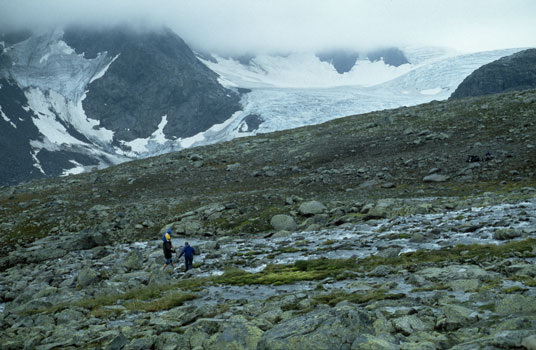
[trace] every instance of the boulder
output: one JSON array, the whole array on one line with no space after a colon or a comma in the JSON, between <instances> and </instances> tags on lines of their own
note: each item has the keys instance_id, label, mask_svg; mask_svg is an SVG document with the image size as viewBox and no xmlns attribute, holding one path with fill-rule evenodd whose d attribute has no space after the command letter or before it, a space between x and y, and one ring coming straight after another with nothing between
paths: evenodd
<instances>
[{"instance_id":1,"label":"boulder","mask_svg":"<svg viewBox=\"0 0 536 350\"><path fill-rule=\"evenodd\" d=\"M325 205L317 201L309 201L301 204L298 209L300 214L304 216L310 216L323 213L326 209Z\"/></svg>"},{"instance_id":2,"label":"boulder","mask_svg":"<svg viewBox=\"0 0 536 350\"><path fill-rule=\"evenodd\" d=\"M278 231L295 231L297 227L297 225L293 217L288 215L281 214L273 216L270 222L273 228Z\"/></svg>"},{"instance_id":3,"label":"boulder","mask_svg":"<svg viewBox=\"0 0 536 350\"><path fill-rule=\"evenodd\" d=\"M417 331L428 331L433 329L433 325L428 324L424 322L415 315L405 315L407 316L400 317L392 320L393 325L395 330L401 333L406 336L408 336Z\"/></svg>"},{"instance_id":4,"label":"boulder","mask_svg":"<svg viewBox=\"0 0 536 350\"><path fill-rule=\"evenodd\" d=\"M522 232L518 230L510 228L506 228L508 229L501 229L494 232L493 237L494 239L499 240L507 240L517 238L522 236Z\"/></svg>"},{"instance_id":5,"label":"boulder","mask_svg":"<svg viewBox=\"0 0 536 350\"><path fill-rule=\"evenodd\" d=\"M86 267L81 270L80 271L77 277L77 281L79 286L84 287L86 287L99 281L99 274L95 271L88 267Z\"/></svg>"},{"instance_id":6,"label":"boulder","mask_svg":"<svg viewBox=\"0 0 536 350\"><path fill-rule=\"evenodd\" d=\"M372 323L368 315L355 307L344 303L333 308L327 307L321 307L304 315L290 318L279 323L264 333L260 339L257 348L259 350L280 349L278 350L291 349L314 349L318 350L345 349L350 349L353 342L359 334L370 334L372 330Z\"/></svg>"},{"instance_id":7,"label":"boulder","mask_svg":"<svg viewBox=\"0 0 536 350\"><path fill-rule=\"evenodd\" d=\"M398 350L401 348L397 345L383 338L365 334L366 335L361 335L356 338L351 346L351 350Z\"/></svg>"},{"instance_id":8,"label":"boulder","mask_svg":"<svg viewBox=\"0 0 536 350\"><path fill-rule=\"evenodd\" d=\"M471 265L453 265L442 268L426 268L417 272L417 274L424 278L428 280L439 281L450 281L464 279L469 279L488 280L492 278L492 273L485 270L477 266Z\"/></svg>"},{"instance_id":9,"label":"boulder","mask_svg":"<svg viewBox=\"0 0 536 350\"><path fill-rule=\"evenodd\" d=\"M506 296L497 302L495 309L497 314L507 316L511 315L528 314L532 314L536 313L536 298L532 296L527 296L516 294L512 294Z\"/></svg>"},{"instance_id":10,"label":"boulder","mask_svg":"<svg viewBox=\"0 0 536 350\"><path fill-rule=\"evenodd\" d=\"M127 271L139 270L143 268L143 258L142 253L137 249L135 249L130 251L124 259L122 265Z\"/></svg>"},{"instance_id":11,"label":"boulder","mask_svg":"<svg viewBox=\"0 0 536 350\"><path fill-rule=\"evenodd\" d=\"M434 174L428 175L423 178L423 182L427 183L431 183L444 182L450 179L450 177L446 175L443 175L435 173Z\"/></svg>"},{"instance_id":12,"label":"boulder","mask_svg":"<svg viewBox=\"0 0 536 350\"><path fill-rule=\"evenodd\" d=\"M234 316L225 322L225 327L222 333L219 334L210 348L212 350L225 350L229 349L242 350L256 349L260 338L264 334L262 330L255 326L242 316Z\"/></svg>"},{"instance_id":13,"label":"boulder","mask_svg":"<svg viewBox=\"0 0 536 350\"><path fill-rule=\"evenodd\" d=\"M439 318L436 324L436 329L442 329L448 331L453 331L477 321L478 321L479 317L478 313L468 308L458 305L446 305L441 308L443 312L443 316Z\"/></svg>"},{"instance_id":14,"label":"boulder","mask_svg":"<svg viewBox=\"0 0 536 350\"><path fill-rule=\"evenodd\" d=\"M159 269L151 272L149 280L149 285L165 285L170 284L174 282L174 280L171 275L171 274L165 271Z\"/></svg>"}]
</instances>

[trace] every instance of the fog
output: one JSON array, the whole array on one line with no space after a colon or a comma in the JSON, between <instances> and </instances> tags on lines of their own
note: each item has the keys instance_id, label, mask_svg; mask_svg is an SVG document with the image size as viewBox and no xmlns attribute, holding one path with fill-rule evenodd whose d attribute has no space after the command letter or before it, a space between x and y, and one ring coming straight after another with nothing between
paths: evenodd
<instances>
[{"instance_id":1,"label":"fog","mask_svg":"<svg viewBox=\"0 0 536 350\"><path fill-rule=\"evenodd\" d=\"M536 46L536 1L531 0L304 0L86 0L0 0L0 31L24 29L38 29L77 24L100 27L116 25L127 22L143 28L150 27L169 26L194 49L223 54L233 54L300 51L317 51L331 49L346 49L359 50L393 46L437 46L448 47L467 52L506 48Z\"/></svg>"}]
</instances>

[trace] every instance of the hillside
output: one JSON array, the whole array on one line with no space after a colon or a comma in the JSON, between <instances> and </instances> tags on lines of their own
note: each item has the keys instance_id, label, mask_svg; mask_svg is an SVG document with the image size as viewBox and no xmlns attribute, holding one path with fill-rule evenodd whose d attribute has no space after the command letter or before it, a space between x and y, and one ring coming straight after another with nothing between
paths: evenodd
<instances>
[{"instance_id":1,"label":"hillside","mask_svg":"<svg viewBox=\"0 0 536 350\"><path fill-rule=\"evenodd\" d=\"M5 348L28 347L71 347L164 348L251 349L330 348L359 349L371 348L468 349L531 348L535 343L533 331L536 327L535 241L536 211L536 89L521 92L423 104L336 119L323 124L238 139L130 162L94 172L0 188L1 253L0 330ZM162 263L161 234L171 226L176 248L188 239L201 252L194 260L194 272L159 272ZM24 328L25 338L17 337Z\"/></svg>"},{"instance_id":2,"label":"hillside","mask_svg":"<svg viewBox=\"0 0 536 350\"><path fill-rule=\"evenodd\" d=\"M450 98L460 98L515 91L519 91L536 88L536 49L528 49L502 58L482 66L466 77L453 93Z\"/></svg>"}]
</instances>

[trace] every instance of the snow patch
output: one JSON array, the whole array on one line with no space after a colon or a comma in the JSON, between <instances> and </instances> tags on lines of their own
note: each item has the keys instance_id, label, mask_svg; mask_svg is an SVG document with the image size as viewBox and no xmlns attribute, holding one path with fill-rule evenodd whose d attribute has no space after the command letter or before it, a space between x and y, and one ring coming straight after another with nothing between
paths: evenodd
<instances>
[{"instance_id":1,"label":"snow patch","mask_svg":"<svg viewBox=\"0 0 536 350\"><path fill-rule=\"evenodd\" d=\"M38 152L39 154L40 149L34 149L32 153L31 151L30 154L34 162L33 166L39 170L42 174L46 175L46 174L42 167L38 158L37 157Z\"/></svg>"},{"instance_id":2,"label":"snow patch","mask_svg":"<svg viewBox=\"0 0 536 350\"><path fill-rule=\"evenodd\" d=\"M0 107L0 114L5 121L9 123L12 127L16 129L17 127L5 114L3 111L1 105Z\"/></svg>"},{"instance_id":3,"label":"snow patch","mask_svg":"<svg viewBox=\"0 0 536 350\"><path fill-rule=\"evenodd\" d=\"M54 91L49 91L45 94L39 88L31 88L25 91L30 108L34 111L36 115L33 119L35 124L43 135L48 141L45 148L49 149L51 144L57 145L68 146L78 145L79 146L86 145L87 143L70 135L64 125L70 125L89 140L98 145L105 147L111 143L113 139L113 132L103 128L99 128L100 122L86 117L85 113L82 106L82 101L86 95L84 94L81 100L75 103ZM58 147L53 147L55 151Z\"/></svg>"},{"instance_id":4,"label":"snow patch","mask_svg":"<svg viewBox=\"0 0 536 350\"><path fill-rule=\"evenodd\" d=\"M165 126L167 125L167 115L164 115L156 130L147 138L139 138L128 142L122 141L121 142L122 145L130 148L132 150L129 152L124 152L125 155L133 157L138 156L146 156L151 149L155 145L163 145L170 142L166 137L163 131Z\"/></svg>"},{"instance_id":5,"label":"snow patch","mask_svg":"<svg viewBox=\"0 0 536 350\"><path fill-rule=\"evenodd\" d=\"M40 64L42 64L47 61L50 56L50 53L45 54L42 58L41 56L41 59L39 61Z\"/></svg>"},{"instance_id":6,"label":"snow patch","mask_svg":"<svg viewBox=\"0 0 536 350\"><path fill-rule=\"evenodd\" d=\"M76 166L75 167L67 170L64 170L61 176L66 176L71 175L84 173L86 171L86 167L74 160L70 160L69 162Z\"/></svg>"},{"instance_id":7,"label":"snow patch","mask_svg":"<svg viewBox=\"0 0 536 350\"><path fill-rule=\"evenodd\" d=\"M120 55L121 54L117 54L110 62L109 64L108 64L104 67L92 77L88 83L89 84L90 84L94 81L103 77L110 66Z\"/></svg>"}]
</instances>

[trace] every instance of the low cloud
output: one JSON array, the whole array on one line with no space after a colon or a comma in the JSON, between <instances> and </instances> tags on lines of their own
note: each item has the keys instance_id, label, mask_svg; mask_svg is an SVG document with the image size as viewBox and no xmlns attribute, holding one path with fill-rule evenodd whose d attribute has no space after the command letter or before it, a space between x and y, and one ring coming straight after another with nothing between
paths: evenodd
<instances>
[{"instance_id":1,"label":"low cloud","mask_svg":"<svg viewBox=\"0 0 536 350\"><path fill-rule=\"evenodd\" d=\"M268 0L264 1L250 0L84 0L0 0L0 30L37 29L74 24L93 26L108 26L128 22L143 26L169 26L195 49L226 54L235 54L264 52L313 51L344 48L358 50L390 46L425 45L450 47L465 51L475 51L515 47L536 47L536 0L373 0Z\"/></svg>"}]
</instances>

